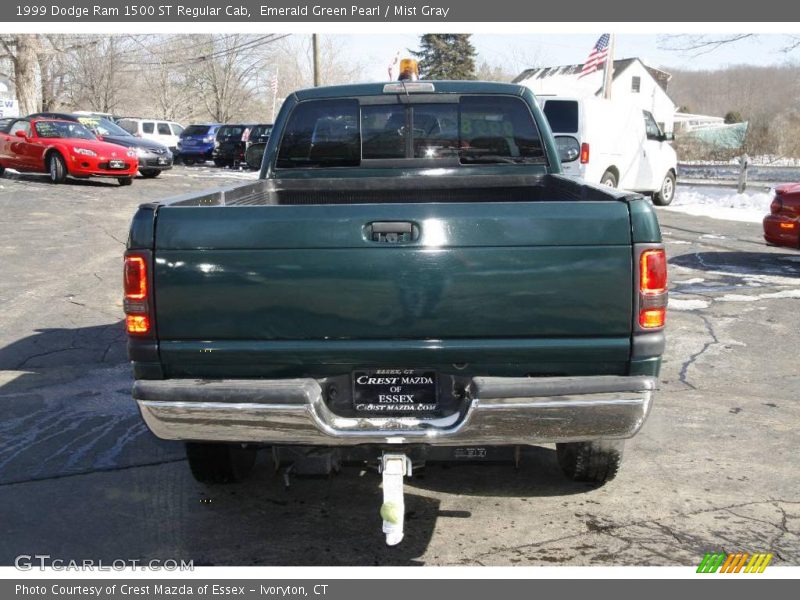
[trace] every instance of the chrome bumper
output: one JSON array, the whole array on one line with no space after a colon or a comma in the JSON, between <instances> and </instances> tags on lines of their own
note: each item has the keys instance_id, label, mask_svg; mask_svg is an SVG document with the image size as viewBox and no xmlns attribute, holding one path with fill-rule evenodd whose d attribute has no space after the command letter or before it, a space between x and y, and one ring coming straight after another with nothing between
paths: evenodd
<instances>
[{"instance_id":1,"label":"chrome bumper","mask_svg":"<svg viewBox=\"0 0 800 600\"><path fill-rule=\"evenodd\" d=\"M428 419L412 417L345 418L333 414L324 403L320 384L315 379L266 380L139 380L134 383L133 395L148 426L154 434L163 439L327 446L366 444L515 445L631 437L640 429L648 414L657 381L651 377L592 376L588 377L524 378L475 377L470 387L468 409L444 418Z\"/></svg>"}]
</instances>

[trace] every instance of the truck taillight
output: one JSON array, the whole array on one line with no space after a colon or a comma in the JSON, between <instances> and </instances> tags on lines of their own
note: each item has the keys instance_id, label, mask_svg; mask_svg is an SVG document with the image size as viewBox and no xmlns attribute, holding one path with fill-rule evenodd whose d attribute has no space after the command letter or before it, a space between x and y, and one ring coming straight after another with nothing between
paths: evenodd
<instances>
[{"instance_id":1,"label":"truck taillight","mask_svg":"<svg viewBox=\"0 0 800 600\"><path fill-rule=\"evenodd\" d=\"M639 259L639 315L638 319L640 327L645 329L662 328L665 323L667 300L667 263L664 248L656 248L643 250Z\"/></svg>"},{"instance_id":2,"label":"truck taillight","mask_svg":"<svg viewBox=\"0 0 800 600\"><path fill-rule=\"evenodd\" d=\"M144 300L147 296L147 272L146 261L143 256L135 255L130 255L125 257L124 272L124 286L125 298L129 300Z\"/></svg>"},{"instance_id":3,"label":"truck taillight","mask_svg":"<svg viewBox=\"0 0 800 600\"><path fill-rule=\"evenodd\" d=\"M590 145L587 143L582 143L581 146L580 156L580 160L581 164L586 164L589 162L590 154Z\"/></svg>"},{"instance_id":4,"label":"truck taillight","mask_svg":"<svg viewBox=\"0 0 800 600\"><path fill-rule=\"evenodd\" d=\"M151 321L149 315L149 306L148 261L146 256L139 254L132 253L125 256L123 276L124 300L124 309L126 316L126 328L128 333L134 335L146 335L151 333Z\"/></svg>"}]
</instances>

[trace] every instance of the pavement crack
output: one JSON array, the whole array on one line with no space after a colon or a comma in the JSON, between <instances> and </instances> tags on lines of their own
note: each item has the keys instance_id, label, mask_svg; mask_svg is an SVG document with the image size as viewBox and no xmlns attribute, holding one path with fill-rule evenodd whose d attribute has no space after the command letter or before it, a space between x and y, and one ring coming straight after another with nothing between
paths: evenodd
<instances>
[{"instance_id":1,"label":"pavement crack","mask_svg":"<svg viewBox=\"0 0 800 600\"><path fill-rule=\"evenodd\" d=\"M700 350L688 358L682 365L679 375L679 380L684 384L688 386L692 389L697 389L696 386L688 381L688 370L697 360L701 356L713 345L719 344L719 340L709 319L703 315L698 315L702 320L706 328L707 332L711 336L711 341L706 342Z\"/></svg>"}]
</instances>

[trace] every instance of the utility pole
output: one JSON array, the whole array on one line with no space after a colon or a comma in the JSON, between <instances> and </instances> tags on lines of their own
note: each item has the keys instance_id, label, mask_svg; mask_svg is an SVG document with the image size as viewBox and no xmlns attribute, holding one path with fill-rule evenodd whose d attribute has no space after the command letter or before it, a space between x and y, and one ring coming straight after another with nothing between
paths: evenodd
<instances>
[{"instance_id":1,"label":"utility pole","mask_svg":"<svg viewBox=\"0 0 800 600\"><path fill-rule=\"evenodd\" d=\"M603 92L602 94L604 99L611 99L611 91L613 80L613 67L615 43L615 36L612 32L610 36L608 53L604 67Z\"/></svg>"},{"instance_id":2,"label":"utility pole","mask_svg":"<svg viewBox=\"0 0 800 600\"><path fill-rule=\"evenodd\" d=\"M319 87L320 85L319 51L318 34L312 34L313 60L313 75L314 87Z\"/></svg>"}]
</instances>

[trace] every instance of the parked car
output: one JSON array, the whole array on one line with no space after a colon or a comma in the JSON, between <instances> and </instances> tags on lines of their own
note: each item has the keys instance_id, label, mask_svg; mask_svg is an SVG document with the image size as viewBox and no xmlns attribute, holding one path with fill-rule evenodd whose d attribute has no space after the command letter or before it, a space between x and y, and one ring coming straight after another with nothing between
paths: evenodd
<instances>
[{"instance_id":1,"label":"parked car","mask_svg":"<svg viewBox=\"0 0 800 600\"><path fill-rule=\"evenodd\" d=\"M245 161L248 166L253 169L260 169L264 153L272 131L273 124L257 124L252 127L246 137Z\"/></svg>"},{"instance_id":2,"label":"parked car","mask_svg":"<svg viewBox=\"0 0 800 600\"><path fill-rule=\"evenodd\" d=\"M179 158L185 165L191 165L200 162L205 162L212 159L215 145L217 131L223 125L217 124L192 124L185 128L180 137L177 150Z\"/></svg>"},{"instance_id":3,"label":"parked car","mask_svg":"<svg viewBox=\"0 0 800 600\"><path fill-rule=\"evenodd\" d=\"M573 145L575 158L563 161L564 173L590 182L652 195L655 205L669 205L674 197L677 172L677 154L669 143L673 136L663 133L651 113L627 101L596 98L572 98L556 96L540 96L538 99L558 143Z\"/></svg>"},{"instance_id":4,"label":"parked car","mask_svg":"<svg viewBox=\"0 0 800 600\"><path fill-rule=\"evenodd\" d=\"M138 169L138 159L134 150L99 140L90 130L80 123L72 120L38 119L16 119L6 133L0 133L0 176L7 167L23 172L48 173L53 183L61 183L69 176L78 178L99 177L112 177L117 179L120 185L130 185Z\"/></svg>"},{"instance_id":5,"label":"parked car","mask_svg":"<svg viewBox=\"0 0 800 600\"><path fill-rule=\"evenodd\" d=\"M126 324L135 381L132 393L149 428L161 438L185 441L189 468L200 482L228 482L243 478L253 466L257 447L272 447L277 464L322 473L349 459L380 466L384 477L384 531L390 545L402 538L402 478L427 460L512 455L521 446L554 443L559 465L567 477L598 486L616 476L625 440L637 433L649 414L661 364L667 299L667 262L655 210L644 196L563 176L556 143L530 89L516 85L466 81L406 81L316 88L291 93L282 105L261 175L258 181L141 205L131 226L124 267Z\"/></svg>"},{"instance_id":6,"label":"parked car","mask_svg":"<svg viewBox=\"0 0 800 600\"><path fill-rule=\"evenodd\" d=\"M768 243L786 247L800 248L800 182L776 186L775 195L770 207L770 214L763 219L764 238Z\"/></svg>"},{"instance_id":7,"label":"parked car","mask_svg":"<svg viewBox=\"0 0 800 600\"><path fill-rule=\"evenodd\" d=\"M212 158L216 166L234 166L244 161L247 136L253 125L243 124L224 124L217 130Z\"/></svg>"},{"instance_id":8,"label":"parked car","mask_svg":"<svg viewBox=\"0 0 800 600\"><path fill-rule=\"evenodd\" d=\"M173 154L177 154L177 150L179 139L185 128L180 124L175 122L164 120L124 117L117 120L118 125L136 137L153 140L162 144L168 148Z\"/></svg>"},{"instance_id":9,"label":"parked car","mask_svg":"<svg viewBox=\"0 0 800 600\"><path fill-rule=\"evenodd\" d=\"M137 138L113 122L103 117L97 117L81 113L35 113L27 118L50 118L76 121L81 123L92 131L99 139L128 148L131 148L136 151L139 164L139 173L146 178L153 178L158 176L162 171L171 169L173 164L173 155L165 145L147 139Z\"/></svg>"}]
</instances>

